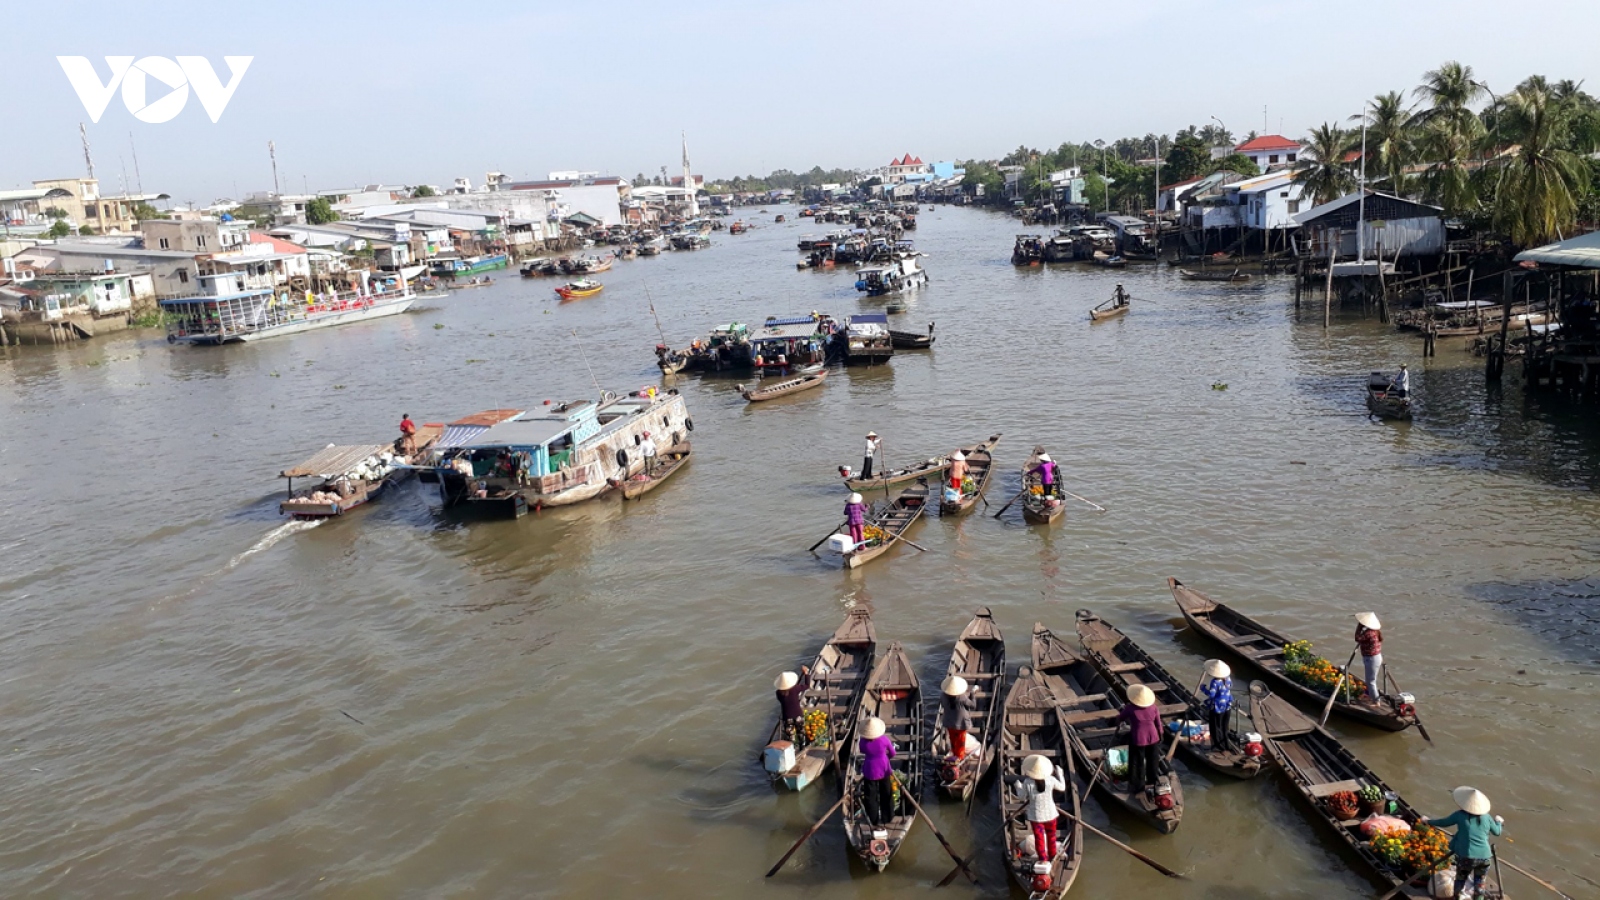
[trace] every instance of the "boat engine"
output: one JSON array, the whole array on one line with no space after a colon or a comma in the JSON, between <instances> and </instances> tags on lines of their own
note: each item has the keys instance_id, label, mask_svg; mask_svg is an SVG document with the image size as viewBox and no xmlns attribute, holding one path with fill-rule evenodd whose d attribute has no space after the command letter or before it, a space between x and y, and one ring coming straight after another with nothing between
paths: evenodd
<instances>
[{"instance_id":1,"label":"boat engine","mask_svg":"<svg viewBox=\"0 0 1600 900\"><path fill-rule=\"evenodd\" d=\"M837 468L842 479L849 479L852 475L852 470L850 466L842 465Z\"/></svg>"},{"instance_id":2,"label":"boat engine","mask_svg":"<svg viewBox=\"0 0 1600 900\"><path fill-rule=\"evenodd\" d=\"M1034 864L1030 888L1033 893L1044 893L1050 891L1054 885L1051 873L1051 864L1046 861L1041 861Z\"/></svg>"},{"instance_id":3,"label":"boat engine","mask_svg":"<svg viewBox=\"0 0 1600 900\"><path fill-rule=\"evenodd\" d=\"M1155 804L1157 808L1163 811L1168 811L1173 809L1175 804L1171 795L1172 791L1170 784L1164 783L1157 786L1155 790Z\"/></svg>"},{"instance_id":4,"label":"boat engine","mask_svg":"<svg viewBox=\"0 0 1600 900\"><path fill-rule=\"evenodd\" d=\"M1404 717L1415 717L1416 713L1415 706L1415 697L1411 693L1405 692L1400 692L1396 697L1392 698L1392 703L1397 714Z\"/></svg>"},{"instance_id":5,"label":"boat engine","mask_svg":"<svg viewBox=\"0 0 1600 900\"><path fill-rule=\"evenodd\" d=\"M1264 749L1261 734L1252 732L1244 735L1245 744L1244 749L1245 756L1249 758L1257 758L1263 755Z\"/></svg>"}]
</instances>

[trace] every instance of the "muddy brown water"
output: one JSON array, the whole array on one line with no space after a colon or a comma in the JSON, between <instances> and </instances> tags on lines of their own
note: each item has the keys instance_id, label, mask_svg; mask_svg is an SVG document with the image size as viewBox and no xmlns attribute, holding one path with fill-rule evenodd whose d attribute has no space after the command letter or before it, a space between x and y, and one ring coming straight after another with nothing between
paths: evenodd
<instances>
[{"instance_id":1,"label":"muddy brown water","mask_svg":"<svg viewBox=\"0 0 1600 900\"><path fill-rule=\"evenodd\" d=\"M1332 723L1356 752L1425 811L1443 815L1456 784L1482 787L1508 822L1504 855L1580 896L1598 895L1595 748L1600 729L1595 430L1591 412L1484 386L1477 362L1450 344L1425 363L1418 343L1350 313L1324 333L1319 309L1296 318L1287 281L1236 286L1183 283L1170 268L1016 270L1007 262L1015 221L984 212L944 209L920 217L931 285L910 299L910 327L938 322L936 349L831 377L822 389L751 408L730 379L685 379L696 457L674 482L633 505L599 502L510 522L463 522L437 512L430 487L413 483L344 519L309 528L282 521L276 473L327 443L388 439L402 411L421 421L655 383L651 298L674 345L718 323L819 309L839 314L882 306L856 297L850 274L794 271L794 241L810 224L762 225L703 250L617 264L598 298L558 306L551 281L498 272L496 286L427 300L406 316L247 346L175 349L149 331L63 348L13 348L0 357L0 719L5 726L0 892L7 896L395 897L882 897L923 892L950 864L923 826L883 875L852 863L835 822L769 881L761 875L836 794L831 781L800 795L773 793L753 759L773 720L772 676L812 652L851 603L871 603L882 641L902 640L932 686L972 609L990 605L1020 661L1035 620L1070 633L1073 610L1090 607L1137 639L1180 677L1195 677L1209 647L1185 632L1163 580L1170 574L1344 658L1356 610L1379 611L1396 676L1418 699L1435 742ZM1191 877L1171 883L1092 837L1074 896L1375 897L1373 885L1307 821L1276 779L1234 784L1186 771L1186 821L1170 838L1088 803L1090 820ZM804 551L840 520L839 464L859 465L859 437L877 429L889 464L902 464L1003 432L988 500L998 509L1035 441L1065 465L1067 487L1108 509L1076 505L1055 529L1023 527L1016 512L916 524L906 546L851 574ZM1369 422L1360 396L1366 371L1411 361L1419 416L1411 425ZM995 822L993 785L985 785L970 823L956 804L925 803L963 850ZM1013 893L993 847L978 862L983 885L944 888L952 898ZM1091 327L1086 313L1121 281L1136 297L1130 316ZM1507 872L1518 897L1542 890Z\"/></svg>"}]
</instances>

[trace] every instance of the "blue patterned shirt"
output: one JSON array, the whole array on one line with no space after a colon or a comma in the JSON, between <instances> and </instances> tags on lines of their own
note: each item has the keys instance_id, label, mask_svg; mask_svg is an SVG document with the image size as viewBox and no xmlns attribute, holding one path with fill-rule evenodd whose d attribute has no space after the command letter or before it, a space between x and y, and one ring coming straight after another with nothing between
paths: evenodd
<instances>
[{"instance_id":1,"label":"blue patterned shirt","mask_svg":"<svg viewBox=\"0 0 1600 900\"><path fill-rule=\"evenodd\" d=\"M1201 688L1201 692L1206 699L1206 704L1211 711L1219 713L1228 712L1231 708L1233 700L1231 690L1231 678L1220 678L1211 680Z\"/></svg>"}]
</instances>

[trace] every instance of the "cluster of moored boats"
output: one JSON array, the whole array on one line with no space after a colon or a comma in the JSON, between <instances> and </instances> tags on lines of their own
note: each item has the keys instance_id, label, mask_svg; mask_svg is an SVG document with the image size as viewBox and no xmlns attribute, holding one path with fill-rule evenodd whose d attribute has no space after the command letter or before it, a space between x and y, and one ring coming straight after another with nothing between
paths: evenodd
<instances>
[{"instance_id":1,"label":"cluster of moored boats","mask_svg":"<svg viewBox=\"0 0 1600 900\"><path fill-rule=\"evenodd\" d=\"M484 410L448 423L430 423L418 427L409 446L402 437L391 451L386 445L330 446L303 463L280 474L289 481L288 495L279 510L300 520L339 516L416 473L423 482L436 484L442 507L464 514L496 518L517 518L534 509L569 505L612 495L629 501L655 489L688 463L691 453L689 435L695 427L679 392L646 388L621 396L606 391L599 399L543 404L537 407ZM312 488L295 491L294 479L311 479Z\"/></svg>"},{"instance_id":2,"label":"cluster of moored boats","mask_svg":"<svg viewBox=\"0 0 1600 900\"><path fill-rule=\"evenodd\" d=\"M1168 587L1189 627L1251 673L1248 711L1236 701L1227 719L1227 741L1212 741L1199 695L1125 633L1088 609L1075 613L1076 642L1034 623L1027 660L1010 669L1001 628L988 608L979 609L954 642L940 687L945 693L964 693L970 714L963 755L951 752L942 705L930 716L916 668L898 641L881 651L870 609L855 607L809 663L802 704L808 727L798 746L775 727L760 757L772 781L795 791L816 783L830 768L838 773L841 796L801 843L841 808L849 847L871 868L884 870L922 818L957 863L945 882L962 873L982 846L959 858L919 802L931 785L945 799L969 803L991 770L1000 777L994 792L1008 870L1032 900L1059 898L1068 891L1082 866L1085 831L1104 837L1169 876L1178 874L1082 821L1082 807L1091 796L1164 835L1175 831L1184 817L1183 782L1195 768L1230 779L1250 779L1267 772L1280 773L1314 826L1350 850L1364 872L1403 897L1431 897L1430 869L1377 852L1365 829L1369 816L1382 815L1415 825L1420 813L1323 725L1331 713L1389 732L1415 727L1427 738L1412 695L1403 692L1388 673L1378 701L1359 700L1342 668L1338 681L1319 690L1291 677L1287 651L1306 645L1170 578ZM1040 776L1023 771L1027 761L1041 757L1065 775L1064 800L1054 805L1062 825L1054 857L1040 852L1013 785ZM855 744L876 719L894 744L890 775L897 790L886 821L872 822L864 798L863 759ZM1142 791L1132 783L1122 710L1129 704L1156 707L1164 723L1157 769ZM1502 897L1497 871L1480 897ZM1348 795L1360 797L1365 811L1355 815L1344 807ZM1227 665L1216 659L1207 668L1231 678ZM1171 764L1180 752L1188 769Z\"/></svg>"},{"instance_id":3,"label":"cluster of moored boats","mask_svg":"<svg viewBox=\"0 0 1600 900\"><path fill-rule=\"evenodd\" d=\"M687 372L774 375L785 377L813 375L818 367L830 365L873 365L885 363L899 350L930 349L935 340L931 323L926 333L902 331L890 327L886 313L863 313L841 317L813 311L802 315L769 317L759 327L737 322L718 326L683 349L675 351L662 342L655 347L658 367L667 375ZM791 385L783 394L818 385L820 378L800 385ZM772 399L776 385L770 385L763 399Z\"/></svg>"}]
</instances>

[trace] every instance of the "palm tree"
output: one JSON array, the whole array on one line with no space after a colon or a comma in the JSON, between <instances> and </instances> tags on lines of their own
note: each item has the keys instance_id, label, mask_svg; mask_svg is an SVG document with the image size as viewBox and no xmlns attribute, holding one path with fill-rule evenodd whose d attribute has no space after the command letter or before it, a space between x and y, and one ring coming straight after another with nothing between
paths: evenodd
<instances>
[{"instance_id":1,"label":"palm tree","mask_svg":"<svg viewBox=\"0 0 1600 900\"><path fill-rule=\"evenodd\" d=\"M1331 123L1325 123L1310 131L1305 147L1296 164L1294 178L1312 198L1314 204L1326 203L1345 195L1355 187L1355 180L1344 157L1352 148L1351 134Z\"/></svg>"},{"instance_id":2,"label":"palm tree","mask_svg":"<svg viewBox=\"0 0 1600 900\"><path fill-rule=\"evenodd\" d=\"M1531 246L1558 238L1575 224L1579 196L1589 188L1589 171L1582 153L1593 147L1584 128L1585 111L1575 97L1555 89L1541 76L1532 76L1503 98L1496 119L1496 141L1512 146L1496 187L1496 223L1519 246Z\"/></svg>"},{"instance_id":3,"label":"palm tree","mask_svg":"<svg viewBox=\"0 0 1600 900\"><path fill-rule=\"evenodd\" d=\"M1423 126L1442 120L1447 122L1460 134L1471 134L1481 129L1481 123L1469 106L1485 96L1485 88L1475 80L1472 67L1453 61L1448 61L1424 74L1422 84L1413 90L1415 98L1428 105L1413 116L1413 124Z\"/></svg>"},{"instance_id":4,"label":"palm tree","mask_svg":"<svg viewBox=\"0 0 1600 900\"><path fill-rule=\"evenodd\" d=\"M1392 91L1377 96L1367 105L1363 116L1351 117L1355 121L1364 121L1366 127L1365 150L1373 164L1368 166L1369 173L1374 169L1387 182L1391 192L1399 194L1403 191L1405 169L1412 161L1415 149L1410 124L1411 116L1404 104L1402 93Z\"/></svg>"},{"instance_id":5,"label":"palm tree","mask_svg":"<svg viewBox=\"0 0 1600 900\"><path fill-rule=\"evenodd\" d=\"M1452 216L1466 213L1476 208L1479 202L1471 165L1474 151L1480 147L1485 131L1482 120L1470 107L1487 93L1486 88L1475 80L1472 68L1455 61L1448 61L1424 74L1422 83L1413 92L1419 102L1427 104L1413 115L1410 121L1420 159L1427 160L1428 166L1422 177L1424 196L1431 202L1439 204Z\"/></svg>"}]
</instances>

